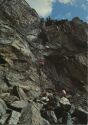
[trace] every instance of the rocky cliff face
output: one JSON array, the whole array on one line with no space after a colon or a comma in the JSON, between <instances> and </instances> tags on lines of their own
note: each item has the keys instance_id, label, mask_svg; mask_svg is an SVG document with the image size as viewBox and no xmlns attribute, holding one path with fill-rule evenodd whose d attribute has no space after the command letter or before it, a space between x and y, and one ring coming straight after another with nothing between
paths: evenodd
<instances>
[{"instance_id":1,"label":"rocky cliff face","mask_svg":"<svg viewBox=\"0 0 88 125\"><path fill-rule=\"evenodd\" d=\"M87 106L86 98L87 92L87 52L88 30L88 24L83 22L79 18L75 18L71 21L64 20L58 21L49 20L42 22L37 13L23 0L1 0L0 3L0 111L1 109L0 115L1 117L0 122L1 124L16 125L17 123L21 125L50 125L48 124L54 125L53 123L49 123L49 119L47 122L45 119L40 113L40 109L42 108L42 104L37 102L33 101L41 97L44 92L54 93L58 97L60 96L61 90L65 89L70 97L71 103L76 107L81 106L85 110ZM22 109L22 115L20 114ZM36 116L35 113L33 113L36 112ZM18 116L18 118L15 117Z\"/></svg>"}]
</instances>

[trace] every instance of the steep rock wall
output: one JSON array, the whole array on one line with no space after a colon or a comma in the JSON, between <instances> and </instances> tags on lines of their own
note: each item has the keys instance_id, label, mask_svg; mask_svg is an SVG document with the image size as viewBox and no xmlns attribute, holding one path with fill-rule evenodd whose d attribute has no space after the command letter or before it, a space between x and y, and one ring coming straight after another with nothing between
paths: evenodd
<instances>
[{"instance_id":1,"label":"steep rock wall","mask_svg":"<svg viewBox=\"0 0 88 125\"><path fill-rule=\"evenodd\" d=\"M85 110L87 106L87 101L86 97L87 91L87 50L88 32L87 34L88 28L88 24L84 22L77 18L76 18L71 21L64 20L58 21L51 21L41 23L41 20L35 10L34 10L23 0L1 0L0 3L0 98L4 100L8 108L13 110L9 113L8 112L10 118L13 117L16 112L12 112L15 110L17 111L17 115L19 115L19 108L13 108L12 103L16 101L24 100L28 102L32 101L39 97L45 91L54 91L58 97L62 89L64 89L71 95L71 99L72 103L76 106L81 105ZM2 123L7 125L14 122L7 117L7 119ZM46 121L39 115L41 119L37 125L40 123L45 125L46 124L50 124ZM27 121L28 123L29 118L27 115ZM39 108L38 114L40 114L40 110ZM32 112L36 109L31 105L34 109ZM79 99L76 102L75 99ZM32 115L30 115L31 120ZM41 108L42 106L38 107ZM85 100L85 105L84 103Z\"/></svg>"}]
</instances>

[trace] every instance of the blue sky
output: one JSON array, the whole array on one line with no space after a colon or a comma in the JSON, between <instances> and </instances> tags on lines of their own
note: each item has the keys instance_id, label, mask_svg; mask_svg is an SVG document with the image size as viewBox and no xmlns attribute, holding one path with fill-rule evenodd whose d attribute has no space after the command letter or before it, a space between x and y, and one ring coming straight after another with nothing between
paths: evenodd
<instances>
[{"instance_id":1,"label":"blue sky","mask_svg":"<svg viewBox=\"0 0 88 125\"><path fill-rule=\"evenodd\" d=\"M49 16L53 18L54 19L72 19L73 17L77 17L77 16L84 20L85 21L87 21L88 23L88 0L26 0L30 5L30 6L36 10L40 17L44 17L45 18Z\"/></svg>"}]
</instances>

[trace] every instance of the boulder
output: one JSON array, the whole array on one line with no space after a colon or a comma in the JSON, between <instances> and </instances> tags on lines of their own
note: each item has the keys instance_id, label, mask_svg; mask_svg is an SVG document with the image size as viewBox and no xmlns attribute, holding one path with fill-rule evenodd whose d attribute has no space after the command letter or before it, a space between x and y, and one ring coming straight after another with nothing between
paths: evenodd
<instances>
[{"instance_id":1,"label":"boulder","mask_svg":"<svg viewBox=\"0 0 88 125\"><path fill-rule=\"evenodd\" d=\"M28 102L23 100L19 100L21 101L16 101L11 104L11 106L15 108L22 109L27 106Z\"/></svg>"},{"instance_id":2,"label":"boulder","mask_svg":"<svg viewBox=\"0 0 88 125\"><path fill-rule=\"evenodd\" d=\"M10 118L8 122L9 125L17 125L17 124L19 120L20 115L21 117L21 113L14 111L13 110Z\"/></svg>"},{"instance_id":3,"label":"boulder","mask_svg":"<svg viewBox=\"0 0 88 125\"><path fill-rule=\"evenodd\" d=\"M66 97L63 97L60 99L60 103L63 105L71 105L69 101Z\"/></svg>"},{"instance_id":4,"label":"boulder","mask_svg":"<svg viewBox=\"0 0 88 125\"><path fill-rule=\"evenodd\" d=\"M9 114L6 114L1 117L3 118L0 118L0 125L5 125L6 123L7 118L8 120Z\"/></svg>"}]
</instances>

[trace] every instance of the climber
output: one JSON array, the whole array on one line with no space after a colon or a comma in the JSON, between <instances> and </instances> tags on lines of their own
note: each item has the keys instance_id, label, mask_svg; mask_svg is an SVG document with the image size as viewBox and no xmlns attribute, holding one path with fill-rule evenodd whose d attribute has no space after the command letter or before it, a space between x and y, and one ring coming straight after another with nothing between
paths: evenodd
<instances>
[{"instance_id":1,"label":"climber","mask_svg":"<svg viewBox=\"0 0 88 125\"><path fill-rule=\"evenodd\" d=\"M63 124L67 124L68 116L69 111L70 113L71 105L68 99L66 98L67 94L65 90L62 90L62 97L60 99L60 105L62 109L63 113L62 114L62 122Z\"/></svg>"},{"instance_id":2,"label":"climber","mask_svg":"<svg viewBox=\"0 0 88 125\"><path fill-rule=\"evenodd\" d=\"M54 98L53 93L47 92L46 93L45 97L42 97L41 99L44 103L42 104L44 104L41 111L44 116L45 114L46 119L51 123L56 124L57 122L57 118L54 111L55 103L55 102Z\"/></svg>"}]
</instances>

